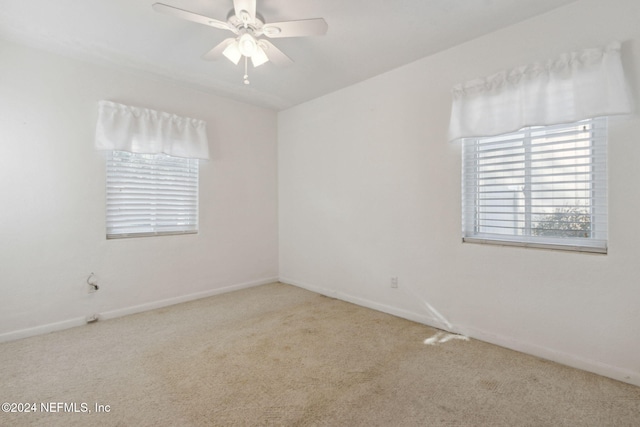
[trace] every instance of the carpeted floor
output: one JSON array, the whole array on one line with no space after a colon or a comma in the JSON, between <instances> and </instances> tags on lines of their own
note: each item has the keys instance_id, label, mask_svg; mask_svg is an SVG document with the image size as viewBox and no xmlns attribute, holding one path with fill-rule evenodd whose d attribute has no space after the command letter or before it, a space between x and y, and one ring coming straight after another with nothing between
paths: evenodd
<instances>
[{"instance_id":1,"label":"carpeted floor","mask_svg":"<svg viewBox=\"0 0 640 427\"><path fill-rule=\"evenodd\" d=\"M640 426L640 388L477 341L453 340L435 345L425 345L423 341L438 332L429 327L282 284L271 284L37 337L0 344L0 401L29 404L30 413L0 413L1 426L67 426L72 425L139 426L264 425L309 426Z\"/></svg>"}]
</instances>

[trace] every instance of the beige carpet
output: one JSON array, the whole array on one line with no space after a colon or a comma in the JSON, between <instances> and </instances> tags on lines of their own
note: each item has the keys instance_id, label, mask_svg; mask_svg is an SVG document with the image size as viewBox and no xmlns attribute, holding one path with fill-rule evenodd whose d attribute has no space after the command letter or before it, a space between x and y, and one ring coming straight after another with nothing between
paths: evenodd
<instances>
[{"instance_id":1,"label":"beige carpet","mask_svg":"<svg viewBox=\"0 0 640 427\"><path fill-rule=\"evenodd\" d=\"M93 425L120 426L282 425L289 426L640 426L640 388L476 341L453 340L433 346L424 344L424 340L438 332L432 328L282 284L272 284L33 338L0 344L0 402L37 403L36 413L0 413L0 426L38 425L43 426ZM61 412L42 413L42 401ZM109 405L109 412L95 413L95 404Z\"/></svg>"}]
</instances>

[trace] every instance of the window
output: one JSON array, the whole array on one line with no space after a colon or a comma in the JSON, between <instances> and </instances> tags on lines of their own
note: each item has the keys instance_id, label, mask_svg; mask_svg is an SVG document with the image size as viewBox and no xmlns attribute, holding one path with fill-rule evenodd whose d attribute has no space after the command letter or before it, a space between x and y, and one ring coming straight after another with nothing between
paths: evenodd
<instances>
[{"instance_id":1,"label":"window","mask_svg":"<svg viewBox=\"0 0 640 427\"><path fill-rule=\"evenodd\" d=\"M106 238L115 238L175 234L198 233L198 181L199 159L209 159L208 141L205 121L141 107L130 106L103 100L98 103L98 119L96 127L95 148L107 152L106 181Z\"/></svg>"},{"instance_id":2,"label":"window","mask_svg":"<svg viewBox=\"0 0 640 427\"><path fill-rule=\"evenodd\" d=\"M494 137L469 138L463 139L463 240L470 242L495 243L607 253L607 198L606 143L607 121L603 117L570 124L523 128L519 131Z\"/></svg>"},{"instance_id":3,"label":"window","mask_svg":"<svg viewBox=\"0 0 640 427\"><path fill-rule=\"evenodd\" d=\"M180 158L162 154L141 154L115 150L108 152L106 185L107 225L107 238L115 238L172 234L197 233L198 229L198 159Z\"/></svg>"}]
</instances>

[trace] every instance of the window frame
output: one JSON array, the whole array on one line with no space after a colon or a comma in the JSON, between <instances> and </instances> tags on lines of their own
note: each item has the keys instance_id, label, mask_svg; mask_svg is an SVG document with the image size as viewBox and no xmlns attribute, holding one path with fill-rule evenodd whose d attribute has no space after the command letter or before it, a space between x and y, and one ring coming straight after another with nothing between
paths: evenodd
<instances>
[{"instance_id":1,"label":"window frame","mask_svg":"<svg viewBox=\"0 0 640 427\"><path fill-rule=\"evenodd\" d=\"M492 137L464 138L462 142L462 242L492 244L598 253L607 253L608 247L607 130L608 126L606 116L572 123L548 126L528 127L512 132ZM583 132L589 132L588 148L575 148L575 150L589 150L589 172L581 172L589 177L589 201L587 205L589 220L589 237L572 237L562 236L563 231L559 231L556 236L538 235L534 233L533 201L539 200L531 196L531 178L548 177L549 174L535 175L531 169L543 169L553 170L556 166L539 167L533 168L531 158L532 154L533 140L540 139L540 134L566 129L570 129L583 125ZM501 138L505 141L522 141L523 150L519 155L523 156L523 160L514 160L514 164L523 163L524 167L513 167L514 171L520 172L524 171L524 176L516 176L523 179L522 189L514 192L512 197L504 197L505 204L512 201L513 211L483 213L481 190L485 184L479 184L482 175L481 166L477 152L483 144L500 144ZM482 221L497 221L498 216L507 213L524 216L524 220L512 219L511 223L524 222L523 227L505 226L505 234L485 231L498 226L481 225ZM516 206L518 199L516 192L521 192L525 212L518 212ZM552 215L563 215L556 207L554 212L545 214L547 220L538 219L537 225L547 221ZM566 207L582 214L582 206L577 203ZM551 141L548 145L550 154L554 151L553 144L559 145L566 142ZM556 182L545 182L543 186L555 188ZM586 166L574 159L572 166ZM522 231L522 235L506 234L506 230L516 233ZM504 176L506 180L514 177L515 172L511 172L512 176ZM537 190L536 192L558 191L560 190ZM549 156L548 161L558 160ZM532 137L532 131L536 134L536 138ZM493 209L500 211L501 206ZM485 218L478 218L484 213ZM566 230L564 234L572 234ZM542 161L539 157L536 162Z\"/></svg>"}]
</instances>

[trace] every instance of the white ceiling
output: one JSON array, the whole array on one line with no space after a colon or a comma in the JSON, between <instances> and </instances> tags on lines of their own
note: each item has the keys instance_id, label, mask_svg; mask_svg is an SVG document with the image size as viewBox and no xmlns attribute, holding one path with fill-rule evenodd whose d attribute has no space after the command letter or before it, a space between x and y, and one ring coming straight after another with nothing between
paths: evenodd
<instances>
[{"instance_id":1,"label":"white ceiling","mask_svg":"<svg viewBox=\"0 0 640 427\"><path fill-rule=\"evenodd\" d=\"M272 22L323 17L330 28L325 36L303 38L271 39L273 43L296 62L290 68L277 68L271 62L249 72L251 86L242 84L243 66L233 64L224 58L214 62L201 60L201 56L232 33L154 12L151 6L157 1L224 21L232 7L232 0L0 0L0 38L14 41L100 64L111 64L177 80L223 96L260 106L281 110L366 79L496 30L575 1L569 0L258 0L257 9L267 22Z\"/></svg>"}]
</instances>

